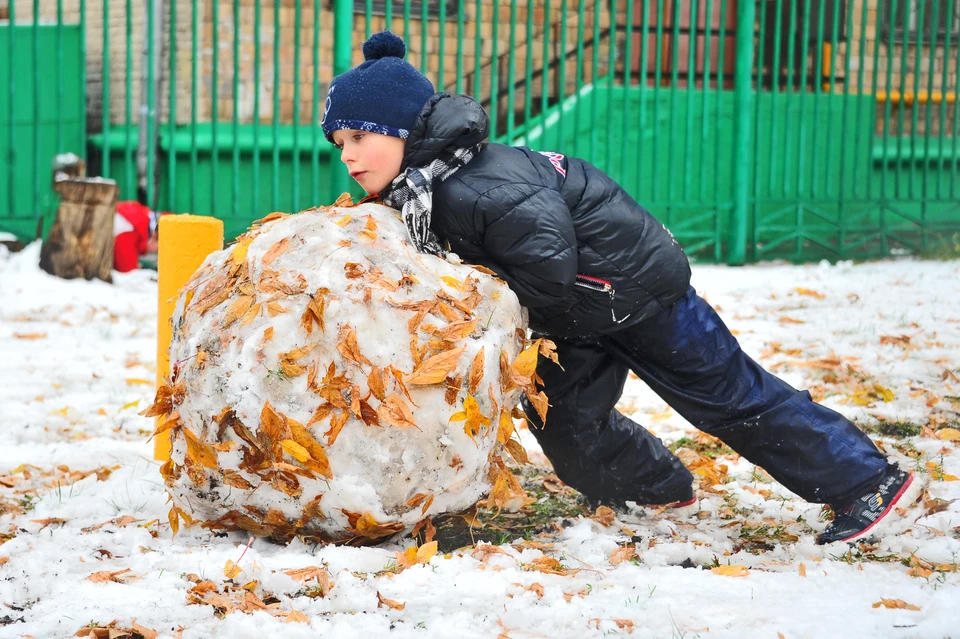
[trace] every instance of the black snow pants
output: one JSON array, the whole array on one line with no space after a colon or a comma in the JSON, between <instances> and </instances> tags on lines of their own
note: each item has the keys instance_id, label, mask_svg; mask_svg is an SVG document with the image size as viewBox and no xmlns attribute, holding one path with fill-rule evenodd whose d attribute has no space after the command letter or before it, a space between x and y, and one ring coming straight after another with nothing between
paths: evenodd
<instances>
[{"instance_id":1,"label":"black snow pants","mask_svg":"<svg viewBox=\"0 0 960 639\"><path fill-rule=\"evenodd\" d=\"M770 373L746 355L718 315L692 288L670 308L644 321L588 341L555 340L561 368L541 356L537 369L550 403L545 425L524 397L523 408L534 427L532 431L560 479L594 501L619 504L626 500L644 504L665 504L692 498L692 475L656 436L614 409L631 370L693 426L720 439L747 460L763 468L780 483L810 503L842 504L871 489L889 464L870 439L840 414L813 402L807 391L798 391Z\"/></svg>"}]
</instances>

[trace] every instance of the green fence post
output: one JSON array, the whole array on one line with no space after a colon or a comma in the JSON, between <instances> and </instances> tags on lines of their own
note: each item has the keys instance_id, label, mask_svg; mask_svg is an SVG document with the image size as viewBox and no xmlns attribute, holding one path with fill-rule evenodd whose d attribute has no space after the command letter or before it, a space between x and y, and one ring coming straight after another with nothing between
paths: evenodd
<instances>
[{"instance_id":1,"label":"green fence post","mask_svg":"<svg viewBox=\"0 0 960 639\"><path fill-rule=\"evenodd\" d=\"M351 66L352 50L353 4L352 0L334 0L334 65L333 74L336 76L348 70ZM339 162L333 161L331 169L331 183L332 191L336 196L349 190L348 174L343 166L339 166Z\"/></svg>"},{"instance_id":2,"label":"green fence post","mask_svg":"<svg viewBox=\"0 0 960 639\"><path fill-rule=\"evenodd\" d=\"M735 107L734 124L733 177L734 199L729 228L727 260L728 265L742 265L745 261L748 213L748 190L749 168L751 103L753 90L752 81L755 6L753 2L740 2L737 9L734 103Z\"/></svg>"}]
</instances>

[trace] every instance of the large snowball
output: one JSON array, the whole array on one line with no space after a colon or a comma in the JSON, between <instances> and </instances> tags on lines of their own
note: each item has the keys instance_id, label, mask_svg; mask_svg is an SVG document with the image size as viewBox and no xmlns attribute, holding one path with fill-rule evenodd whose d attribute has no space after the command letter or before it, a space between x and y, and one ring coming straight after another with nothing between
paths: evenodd
<instances>
[{"instance_id":1,"label":"large snowball","mask_svg":"<svg viewBox=\"0 0 960 639\"><path fill-rule=\"evenodd\" d=\"M427 516L468 508L495 485L501 500L518 486L498 455L504 447L517 452L510 415L518 398L517 383L532 382L537 344L522 352L525 321L516 297L503 282L479 269L416 252L406 241L406 231L396 211L373 203L352 207L329 207L293 215L272 214L231 247L211 255L181 294L173 320L173 383L160 391L153 413L166 415L173 442L172 459L162 470L175 507L170 516L218 528L241 529L283 540L297 535L330 541L381 537L412 527Z\"/></svg>"}]
</instances>

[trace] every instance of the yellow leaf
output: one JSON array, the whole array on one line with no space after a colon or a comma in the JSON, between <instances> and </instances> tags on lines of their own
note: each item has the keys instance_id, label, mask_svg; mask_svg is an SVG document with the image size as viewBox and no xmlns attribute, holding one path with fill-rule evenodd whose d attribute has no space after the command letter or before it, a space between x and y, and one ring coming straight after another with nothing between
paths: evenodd
<instances>
[{"instance_id":1,"label":"yellow leaf","mask_svg":"<svg viewBox=\"0 0 960 639\"><path fill-rule=\"evenodd\" d=\"M797 287L792 290L799 294L813 297L817 299L825 299L826 296L814 290L804 288L800 287Z\"/></svg>"},{"instance_id":2,"label":"yellow leaf","mask_svg":"<svg viewBox=\"0 0 960 639\"><path fill-rule=\"evenodd\" d=\"M935 435L937 439L949 441L956 441L960 442L960 430L953 428L944 428L937 431Z\"/></svg>"},{"instance_id":3,"label":"yellow leaf","mask_svg":"<svg viewBox=\"0 0 960 639\"><path fill-rule=\"evenodd\" d=\"M138 385L146 385L150 386L154 385L154 381L141 378L126 378L125 381L129 386Z\"/></svg>"},{"instance_id":4,"label":"yellow leaf","mask_svg":"<svg viewBox=\"0 0 960 639\"><path fill-rule=\"evenodd\" d=\"M291 610L291 612L287 615L285 619L285 623L291 623L296 622L309 624L310 622L309 618L301 612L295 610Z\"/></svg>"},{"instance_id":5,"label":"yellow leaf","mask_svg":"<svg viewBox=\"0 0 960 639\"><path fill-rule=\"evenodd\" d=\"M463 289L463 286L461 282L455 278L451 276L441 276L441 280L449 286L454 289L459 291Z\"/></svg>"},{"instance_id":6,"label":"yellow leaf","mask_svg":"<svg viewBox=\"0 0 960 639\"><path fill-rule=\"evenodd\" d=\"M140 402L140 400L138 399L127 403L122 406L120 410L122 411L123 410L137 406Z\"/></svg>"},{"instance_id":7,"label":"yellow leaf","mask_svg":"<svg viewBox=\"0 0 960 639\"><path fill-rule=\"evenodd\" d=\"M228 559L225 565L224 570L224 575L229 579L233 579L239 575L243 570L232 560Z\"/></svg>"},{"instance_id":8,"label":"yellow leaf","mask_svg":"<svg viewBox=\"0 0 960 639\"><path fill-rule=\"evenodd\" d=\"M530 346L518 355L512 366L515 371L522 377L527 378L531 378L535 372L539 354L539 348L540 340L538 339Z\"/></svg>"},{"instance_id":9,"label":"yellow leaf","mask_svg":"<svg viewBox=\"0 0 960 639\"><path fill-rule=\"evenodd\" d=\"M234 265L238 266L245 262L249 246L253 238L249 237L243 237L235 244L231 255Z\"/></svg>"},{"instance_id":10,"label":"yellow leaf","mask_svg":"<svg viewBox=\"0 0 960 639\"><path fill-rule=\"evenodd\" d=\"M308 428L295 420L287 418L287 423L289 427L294 441L307 455L307 460L298 460L305 463L308 468L329 479L333 479L333 473L327 456L323 447L314 437Z\"/></svg>"},{"instance_id":11,"label":"yellow leaf","mask_svg":"<svg viewBox=\"0 0 960 639\"><path fill-rule=\"evenodd\" d=\"M877 394L884 402L888 402L892 401L895 397L894 393L889 389L874 383L873 388Z\"/></svg>"},{"instance_id":12,"label":"yellow leaf","mask_svg":"<svg viewBox=\"0 0 960 639\"><path fill-rule=\"evenodd\" d=\"M749 571L746 567L738 565L725 565L712 568L711 571L716 574L724 576L737 577L744 577L750 575Z\"/></svg>"},{"instance_id":13,"label":"yellow leaf","mask_svg":"<svg viewBox=\"0 0 960 639\"><path fill-rule=\"evenodd\" d=\"M351 215L346 215L340 219L336 222L337 225L341 227L345 227L348 223L349 224L352 219Z\"/></svg>"},{"instance_id":14,"label":"yellow leaf","mask_svg":"<svg viewBox=\"0 0 960 639\"><path fill-rule=\"evenodd\" d=\"M299 461L303 463L312 458L306 449L295 441L290 439L285 439L280 442L280 446L289 454Z\"/></svg>"},{"instance_id":15,"label":"yellow leaf","mask_svg":"<svg viewBox=\"0 0 960 639\"><path fill-rule=\"evenodd\" d=\"M417 562L424 564L429 564L430 560L437 554L438 548L438 541L431 541L418 548L416 552Z\"/></svg>"}]
</instances>

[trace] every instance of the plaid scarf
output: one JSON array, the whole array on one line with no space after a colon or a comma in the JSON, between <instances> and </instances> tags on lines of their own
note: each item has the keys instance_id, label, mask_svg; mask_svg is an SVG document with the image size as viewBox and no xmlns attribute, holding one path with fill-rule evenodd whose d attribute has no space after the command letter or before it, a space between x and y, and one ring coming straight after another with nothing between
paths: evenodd
<instances>
[{"instance_id":1,"label":"plaid scarf","mask_svg":"<svg viewBox=\"0 0 960 639\"><path fill-rule=\"evenodd\" d=\"M436 235L430 230L433 191L441 183L469 162L480 149L480 144L466 148L457 148L441 151L437 158L424 167L410 167L391 182L383 199L390 206L400 210L411 241L418 251L445 257L445 251Z\"/></svg>"}]
</instances>

